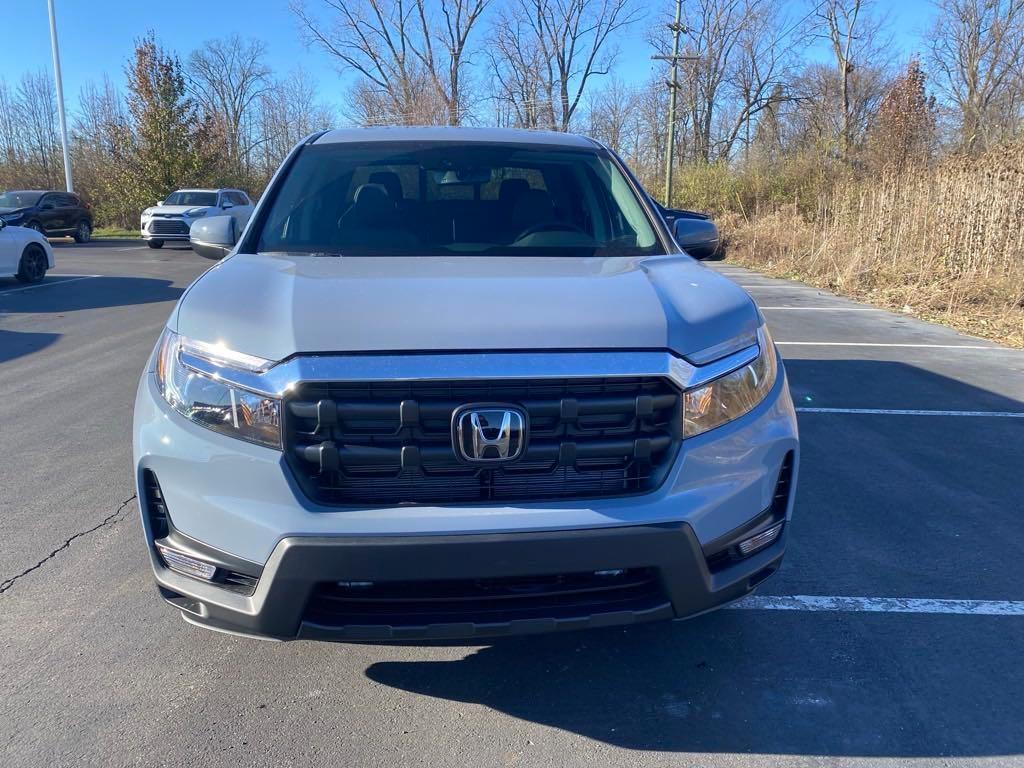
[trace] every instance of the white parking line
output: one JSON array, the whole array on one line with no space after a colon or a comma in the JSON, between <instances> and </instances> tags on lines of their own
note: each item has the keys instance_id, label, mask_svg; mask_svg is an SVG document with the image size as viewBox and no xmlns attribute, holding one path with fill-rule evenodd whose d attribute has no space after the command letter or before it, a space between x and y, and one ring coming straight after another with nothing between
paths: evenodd
<instances>
[{"instance_id":1,"label":"white parking line","mask_svg":"<svg viewBox=\"0 0 1024 768\"><path fill-rule=\"evenodd\" d=\"M887 415L961 417L988 417L1011 418L1024 418L1024 412L969 411L924 410L904 409L865 409L841 408L797 407L795 411L803 413L848 414Z\"/></svg>"},{"instance_id":2,"label":"white parking line","mask_svg":"<svg viewBox=\"0 0 1024 768\"><path fill-rule=\"evenodd\" d=\"M887 598L795 595L787 596L753 595L725 607L736 610L772 610L795 611L937 614L1004 616L1024 616L1024 601L965 600L918 598Z\"/></svg>"},{"instance_id":3,"label":"white parking line","mask_svg":"<svg viewBox=\"0 0 1024 768\"><path fill-rule=\"evenodd\" d=\"M81 275L79 276L66 276L70 279L54 279L34 285L8 290L0 290L0 297L36 289L66 284L83 280L101 277L101 275ZM54 278L61 278L66 277L63 275L55 275Z\"/></svg>"},{"instance_id":4,"label":"white parking line","mask_svg":"<svg viewBox=\"0 0 1024 768\"><path fill-rule=\"evenodd\" d=\"M917 348L956 349L968 349L990 351L1016 351L1009 348L994 346L970 345L954 345L919 343L897 343L863 342L799 341L775 341L776 345L781 346L830 346L853 347Z\"/></svg>"}]
</instances>

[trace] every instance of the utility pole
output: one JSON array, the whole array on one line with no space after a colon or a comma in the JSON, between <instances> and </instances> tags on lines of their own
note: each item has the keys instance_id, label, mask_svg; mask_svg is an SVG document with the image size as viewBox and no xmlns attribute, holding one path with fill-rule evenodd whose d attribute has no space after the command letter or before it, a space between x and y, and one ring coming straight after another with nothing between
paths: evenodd
<instances>
[{"instance_id":1,"label":"utility pole","mask_svg":"<svg viewBox=\"0 0 1024 768\"><path fill-rule=\"evenodd\" d=\"M682 12L682 0L676 0L675 18L674 23L668 25L668 29L673 33L673 44L671 56L655 55L652 59L669 61L671 65L671 79L667 84L670 91L670 97L668 121L668 136L666 152L666 161L664 203L665 207L671 207L674 161L677 97L679 85L678 80L678 66L680 61L696 60L700 57L680 55L679 51L680 35L686 31L681 22Z\"/></svg>"},{"instance_id":2,"label":"utility pole","mask_svg":"<svg viewBox=\"0 0 1024 768\"><path fill-rule=\"evenodd\" d=\"M67 192L73 192L73 188L69 152L69 146L63 92L61 71L54 5L54 0L48 0L49 20L57 103L62 145L66 187Z\"/></svg>"}]
</instances>

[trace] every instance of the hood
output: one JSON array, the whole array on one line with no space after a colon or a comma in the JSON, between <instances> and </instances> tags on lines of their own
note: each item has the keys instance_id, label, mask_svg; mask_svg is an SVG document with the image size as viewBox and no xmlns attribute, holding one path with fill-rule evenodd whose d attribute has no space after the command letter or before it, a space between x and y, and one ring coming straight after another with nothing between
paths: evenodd
<instances>
[{"instance_id":1,"label":"hood","mask_svg":"<svg viewBox=\"0 0 1024 768\"><path fill-rule=\"evenodd\" d=\"M180 215L187 211L198 209L202 209L206 211L217 208L214 206L187 205L164 205L160 206L152 206L146 209L150 215L155 214L175 214Z\"/></svg>"},{"instance_id":2,"label":"hood","mask_svg":"<svg viewBox=\"0 0 1024 768\"><path fill-rule=\"evenodd\" d=\"M7 207L0 206L0 215L4 215L14 213L18 213L26 211L30 208L28 207L21 207L17 208Z\"/></svg>"},{"instance_id":3,"label":"hood","mask_svg":"<svg viewBox=\"0 0 1024 768\"><path fill-rule=\"evenodd\" d=\"M202 275L184 295L169 326L183 335L275 361L296 353L576 349L670 349L683 356L756 330L760 316L750 297L734 283L688 257L679 255L648 258L442 257L326 257L233 254Z\"/></svg>"}]
</instances>

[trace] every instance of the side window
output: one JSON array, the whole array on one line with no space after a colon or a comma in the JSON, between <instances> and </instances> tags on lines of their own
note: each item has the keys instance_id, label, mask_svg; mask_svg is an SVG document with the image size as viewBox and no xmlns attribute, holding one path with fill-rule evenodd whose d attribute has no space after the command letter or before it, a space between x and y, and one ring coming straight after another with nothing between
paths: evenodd
<instances>
[{"instance_id":1,"label":"side window","mask_svg":"<svg viewBox=\"0 0 1024 768\"><path fill-rule=\"evenodd\" d=\"M42 196L37 204L40 209L50 209L58 207L57 196L52 194Z\"/></svg>"},{"instance_id":2,"label":"side window","mask_svg":"<svg viewBox=\"0 0 1024 768\"><path fill-rule=\"evenodd\" d=\"M235 190L230 190L227 194L232 203L239 206L247 206L249 203L245 195L240 192Z\"/></svg>"},{"instance_id":3,"label":"side window","mask_svg":"<svg viewBox=\"0 0 1024 768\"><path fill-rule=\"evenodd\" d=\"M57 205L61 208L72 208L79 207L79 204L77 200L73 195L67 194L62 194L57 196Z\"/></svg>"}]
</instances>

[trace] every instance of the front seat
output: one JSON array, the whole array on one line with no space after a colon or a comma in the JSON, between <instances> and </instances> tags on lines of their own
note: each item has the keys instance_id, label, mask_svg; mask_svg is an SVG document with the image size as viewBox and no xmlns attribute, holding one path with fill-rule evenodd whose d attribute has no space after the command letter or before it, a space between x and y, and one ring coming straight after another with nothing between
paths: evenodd
<instances>
[{"instance_id":1,"label":"front seat","mask_svg":"<svg viewBox=\"0 0 1024 768\"><path fill-rule=\"evenodd\" d=\"M408 232L401 228L394 204L382 184L366 183L356 189L352 205L342 214L338 221L342 247L366 248L375 249L393 247L402 248L415 246L416 241Z\"/></svg>"},{"instance_id":2,"label":"front seat","mask_svg":"<svg viewBox=\"0 0 1024 768\"><path fill-rule=\"evenodd\" d=\"M537 226L551 223L556 220L555 211L550 195L545 190L529 189L518 199L512 211L511 220L513 232L513 239L518 239L528 229Z\"/></svg>"}]
</instances>

